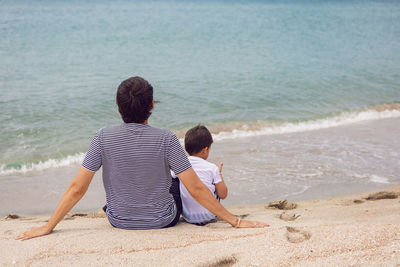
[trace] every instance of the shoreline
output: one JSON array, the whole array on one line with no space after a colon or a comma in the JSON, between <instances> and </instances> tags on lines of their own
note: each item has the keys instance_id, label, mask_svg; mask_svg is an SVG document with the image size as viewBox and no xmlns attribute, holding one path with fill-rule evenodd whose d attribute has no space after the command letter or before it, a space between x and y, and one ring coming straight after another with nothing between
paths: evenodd
<instances>
[{"instance_id":1,"label":"shoreline","mask_svg":"<svg viewBox=\"0 0 400 267\"><path fill-rule=\"evenodd\" d=\"M218 142L226 140L239 140L243 138L248 138L260 136L281 135L293 133L301 133L348 126L359 123L372 123L375 121L400 118L400 103L386 103L357 109L339 112L320 117L301 120L290 121L270 121L266 120L246 121L236 121L216 123L206 123L207 127L213 135L214 141ZM22 175L36 172L45 171L52 168L66 167L83 161L86 151L76 151L61 158L57 157L25 162L3 163L0 164L0 178L15 175ZM185 132L190 128L168 129L176 134L183 144ZM88 143L93 134L89 134L83 142ZM115 125L123 122L121 121L116 121ZM164 129L169 128L160 127Z\"/></svg>"},{"instance_id":2,"label":"shoreline","mask_svg":"<svg viewBox=\"0 0 400 267\"><path fill-rule=\"evenodd\" d=\"M400 118L392 118L306 132L242 138L237 140L228 140L216 141L212 149L209 161L216 164L224 162L224 177L229 189L229 197L222 202L224 206L249 205L285 198L292 201L319 199L340 195L378 189L400 183L399 177L400 167L398 160L400 156L400 142L397 136L400 129ZM76 174L80 165L76 165L48 169L31 173L7 176L0 179L0 218L10 213L29 215L42 215L51 213L56 207L71 180ZM105 205L105 194L100 171L97 171L86 194L72 212L96 211Z\"/></svg>"},{"instance_id":3,"label":"shoreline","mask_svg":"<svg viewBox=\"0 0 400 267\"><path fill-rule=\"evenodd\" d=\"M85 216L79 215L67 217L59 224L51 235L22 242L14 240L15 235L43 223L48 218L44 216L0 220L0 247L3 252L0 261L0 265L13 265L46 266L50 265L67 266L71 264L81 266L89 264L101 265L120 264L126 265L181 266L248 266L283 265L287 266L366 265L386 265L395 266L400 263L400 185L394 185L384 189L317 200L300 201L294 210L281 210L274 208L266 208L266 204L262 205L243 205L227 207L231 212L247 219L264 221L270 224L270 227L259 229L236 229L220 221L201 227L182 222L172 228L156 230L138 230L132 231L113 228L101 213ZM379 200L366 200L369 195L383 191L394 193Z\"/></svg>"}]
</instances>

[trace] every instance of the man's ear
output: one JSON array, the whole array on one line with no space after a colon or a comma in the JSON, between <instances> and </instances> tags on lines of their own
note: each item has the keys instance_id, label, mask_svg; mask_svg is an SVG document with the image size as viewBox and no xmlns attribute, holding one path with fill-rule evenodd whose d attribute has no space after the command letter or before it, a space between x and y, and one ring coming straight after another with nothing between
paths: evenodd
<instances>
[{"instance_id":1,"label":"man's ear","mask_svg":"<svg viewBox=\"0 0 400 267\"><path fill-rule=\"evenodd\" d=\"M153 100L150 105L150 109L151 111L154 107L154 100Z\"/></svg>"}]
</instances>

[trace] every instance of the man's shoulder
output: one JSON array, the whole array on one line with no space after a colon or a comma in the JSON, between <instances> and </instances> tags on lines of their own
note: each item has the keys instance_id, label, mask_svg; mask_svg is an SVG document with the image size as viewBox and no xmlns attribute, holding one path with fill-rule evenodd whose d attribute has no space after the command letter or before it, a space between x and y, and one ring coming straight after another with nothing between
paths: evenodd
<instances>
[{"instance_id":1,"label":"man's shoulder","mask_svg":"<svg viewBox=\"0 0 400 267\"><path fill-rule=\"evenodd\" d=\"M104 127L98 130L98 133L113 133L117 132L124 131L124 128L129 129L135 131L142 131L143 129L147 130L148 133L162 135L173 136L174 134L172 131L155 127L148 125L138 125L140 124L130 125L126 124L122 124L112 125Z\"/></svg>"},{"instance_id":2,"label":"man's shoulder","mask_svg":"<svg viewBox=\"0 0 400 267\"><path fill-rule=\"evenodd\" d=\"M147 134L155 137L156 136L157 136L165 140L167 140L167 142L170 142L172 138L176 136L173 132L167 129L157 128L158 127L149 126L148 129Z\"/></svg>"},{"instance_id":3,"label":"man's shoulder","mask_svg":"<svg viewBox=\"0 0 400 267\"><path fill-rule=\"evenodd\" d=\"M100 128L97 132L98 135L108 134L109 133L114 133L120 131L121 131L121 125L110 125L108 126L107 126Z\"/></svg>"},{"instance_id":4,"label":"man's shoulder","mask_svg":"<svg viewBox=\"0 0 400 267\"><path fill-rule=\"evenodd\" d=\"M121 129L121 124L117 124L113 125L109 125L101 128L100 131L111 131L119 129Z\"/></svg>"},{"instance_id":5,"label":"man's shoulder","mask_svg":"<svg viewBox=\"0 0 400 267\"><path fill-rule=\"evenodd\" d=\"M162 134L171 136L175 134L171 131L167 129L157 128L158 127L149 126L150 131L153 131L151 132Z\"/></svg>"},{"instance_id":6,"label":"man's shoulder","mask_svg":"<svg viewBox=\"0 0 400 267\"><path fill-rule=\"evenodd\" d=\"M113 131L116 127L117 129L118 125L113 125L109 126L105 126L96 130L95 135L101 135L106 132Z\"/></svg>"}]
</instances>

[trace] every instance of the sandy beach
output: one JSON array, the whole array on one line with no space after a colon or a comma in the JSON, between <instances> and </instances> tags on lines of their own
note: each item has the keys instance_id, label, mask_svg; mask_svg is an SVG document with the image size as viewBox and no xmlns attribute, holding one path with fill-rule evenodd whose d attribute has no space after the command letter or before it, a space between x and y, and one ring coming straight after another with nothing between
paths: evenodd
<instances>
[{"instance_id":1,"label":"sandy beach","mask_svg":"<svg viewBox=\"0 0 400 267\"><path fill-rule=\"evenodd\" d=\"M296 202L297 208L286 210L266 205L229 207L230 212L248 219L269 222L270 227L261 229L236 229L223 222L212 223L202 227L181 222L175 227L161 230L133 231L115 229L110 225L102 212L87 214L70 214L59 224L51 235L22 242L13 239L16 235L33 227L41 225L48 217L35 217L3 218L0 222L0 266L108 266L112 265L135 266L400 266L400 184L380 190L325 199ZM384 199L367 199L373 194Z\"/></svg>"},{"instance_id":2,"label":"sandy beach","mask_svg":"<svg viewBox=\"0 0 400 267\"><path fill-rule=\"evenodd\" d=\"M0 266L348 266L400 266L400 27L400 1L196 1L190 0L170 1L37 1L3 0L0 4L0 199ZM207 161L217 165L223 163L222 176L230 193L220 203L238 217L268 223L270 227L259 229L236 229L221 220L202 227L180 221L175 227L155 230L123 230L112 227L101 208L107 204L111 211L131 206L145 211L150 206L164 210L170 169L177 173L186 162L173 136L164 131L126 130L136 123L172 131L183 145L186 132L195 125L203 124L212 132L213 142L207 144ZM16 236L45 223L78 173L86 154L96 172L86 193L49 235L25 241L14 240ZM120 83L138 75L147 81L152 87L132 83L121 88L132 87L124 100L118 100ZM87 182L91 173L87 173L76 180ZM110 205L116 197L121 205ZM111 129L120 129L111 135Z\"/></svg>"}]
</instances>

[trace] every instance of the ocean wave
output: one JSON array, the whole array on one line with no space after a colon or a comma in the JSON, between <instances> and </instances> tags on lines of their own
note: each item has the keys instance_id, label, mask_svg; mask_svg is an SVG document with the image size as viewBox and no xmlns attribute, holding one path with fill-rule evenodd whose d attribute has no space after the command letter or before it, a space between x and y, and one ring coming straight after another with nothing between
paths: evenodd
<instances>
[{"instance_id":1,"label":"ocean wave","mask_svg":"<svg viewBox=\"0 0 400 267\"><path fill-rule=\"evenodd\" d=\"M400 117L400 104L393 104L391 105L383 105L359 111L344 112L334 116L321 119L298 122L277 123L273 124L270 122L238 123L220 124L207 126L213 134L214 141L230 139L235 139L255 136L283 134L317 130L347 125L359 122L391 118L396 118ZM59 159L50 159L36 163L19 164L15 166L0 164L0 176L5 176L9 175L22 174L33 171L41 171L46 169L63 167L75 164L80 164L84 158L85 153L79 153ZM184 129L176 132L182 144L183 144Z\"/></svg>"},{"instance_id":2,"label":"ocean wave","mask_svg":"<svg viewBox=\"0 0 400 267\"><path fill-rule=\"evenodd\" d=\"M52 168L58 168L72 165L73 164L78 164L82 162L84 158L85 154L83 153L79 153L72 155L68 155L67 157L59 159L50 159L36 163L21 164L15 167L10 167L4 164L0 165L0 176L13 175L18 174L22 174L34 171L41 171Z\"/></svg>"},{"instance_id":3,"label":"ocean wave","mask_svg":"<svg viewBox=\"0 0 400 267\"><path fill-rule=\"evenodd\" d=\"M359 122L400 117L400 104L393 104L389 105L382 105L364 110L347 112L343 112L338 115L321 119L311 120L299 122L292 122L273 124L268 124L264 122L244 124L238 129L237 128L230 131L220 131L216 133L212 130L214 140L217 141L228 139L235 139L256 136L281 134L301 132L317 130L347 125Z\"/></svg>"}]
</instances>

